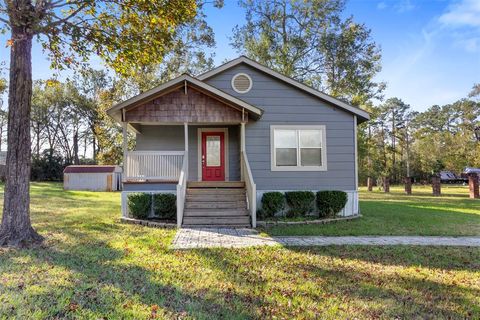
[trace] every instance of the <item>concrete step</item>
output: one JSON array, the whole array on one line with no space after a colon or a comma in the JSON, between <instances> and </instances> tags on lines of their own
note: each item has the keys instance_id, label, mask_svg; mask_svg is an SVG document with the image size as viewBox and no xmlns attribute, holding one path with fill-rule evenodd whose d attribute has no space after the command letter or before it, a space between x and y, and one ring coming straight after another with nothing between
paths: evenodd
<instances>
[{"instance_id":1,"label":"concrete step","mask_svg":"<svg viewBox=\"0 0 480 320\"><path fill-rule=\"evenodd\" d=\"M187 192L186 201L188 202L192 201L193 202L208 202L229 201L245 201L246 198L244 194L239 193L227 194L188 194Z\"/></svg>"},{"instance_id":2,"label":"concrete step","mask_svg":"<svg viewBox=\"0 0 480 320\"><path fill-rule=\"evenodd\" d=\"M203 228L251 228L251 226L248 222L248 224L230 224L224 225L220 224L210 225L204 225L200 224L188 225L183 224L182 227L183 228L190 228L194 229Z\"/></svg>"},{"instance_id":3,"label":"concrete step","mask_svg":"<svg viewBox=\"0 0 480 320\"><path fill-rule=\"evenodd\" d=\"M245 188L245 182L241 181L191 181L187 183L187 188Z\"/></svg>"},{"instance_id":4,"label":"concrete step","mask_svg":"<svg viewBox=\"0 0 480 320\"><path fill-rule=\"evenodd\" d=\"M184 217L240 217L247 216L248 218L249 214L246 209L218 209L214 210L208 209L186 209L184 213Z\"/></svg>"},{"instance_id":5,"label":"concrete step","mask_svg":"<svg viewBox=\"0 0 480 320\"><path fill-rule=\"evenodd\" d=\"M193 208L212 209L229 209L242 208L246 208L246 201L244 200L242 201L219 201L215 202L191 201L187 201L186 206L187 209Z\"/></svg>"},{"instance_id":6,"label":"concrete step","mask_svg":"<svg viewBox=\"0 0 480 320\"><path fill-rule=\"evenodd\" d=\"M226 188L225 189L205 188L206 189L198 188L187 188L187 192L186 190L187 195L245 195L245 189L241 188L234 188L230 189Z\"/></svg>"},{"instance_id":7,"label":"concrete step","mask_svg":"<svg viewBox=\"0 0 480 320\"><path fill-rule=\"evenodd\" d=\"M223 225L225 226L230 225L250 225L250 220L248 216L243 216L221 217L191 217L184 216L183 221L183 226L196 225L212 226Z\"/></svg>"}]
</instances>

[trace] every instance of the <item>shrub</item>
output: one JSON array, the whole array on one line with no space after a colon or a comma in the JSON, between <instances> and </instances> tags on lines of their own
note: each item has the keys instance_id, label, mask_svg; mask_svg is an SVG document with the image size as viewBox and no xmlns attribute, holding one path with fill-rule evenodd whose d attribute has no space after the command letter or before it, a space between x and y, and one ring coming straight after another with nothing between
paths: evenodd
<instances>
[{"instance_id":1,"label":"shrub","mask_svg":"<svg viewBox=\"0 0 480 320\"><path fill-rule=\"evenodd\" d=\"M129 194L127 199L129 212L134 218L143 219L147 218L151 212L152 198L151 194L143 193L133 193Z\"/></svg>"},{"instance_id":2,"label":"shrub","mask_svg":"<svg viewBox=\"0 0 480 320\"><path fill-rule=\"evenodd\" d=\"M262 199L262 216L265 217L272 217L276 215L274 214L281 212L285 207L285 197L283 193L279 192L267 192L263 194Z\"/></svg>"},{"instance_id":3,"label":"shrub","mask_svg":"<svg viewBox=\"0 0 480 320\"><path fill-rule=\"evenodd\" d=\"M340 212L345 206L347 202L348 198L347 193L342 191L319 191L316 196L317 206L319 212L319 216L321 217L334 216Z\"/></svg>"},{"instance_id":4,"label":"shrub","mask_svg":"<svg viewBox=\"0 0 480 320\"><path fill-rule=\"evenodd\" d=\"M310 191L294 191L285 193L286 201L290 209L287 213L287 217L303 216L312 211L315 198L315 194Z\"/></svg>"},{"instance_id":5,"label":"shrub","mask_svg":"<svg viewBox=\"0 0 480 320\"><path fill-rule=\"evenodd\" d=\"M63 181L63 171L66 165L68 164L59 152L54 150L47 149L42 152L38 158L36 155L32 156L31 171L31 179L35 181Z\"/></svg>"},{"instance_id":6,"label":"shrub","mask_svg":"<svg viewBox=\"0 0 480 320\"><path fill-rule=\"evenodd\" d=\"M160 194L155 194L153 199L153 203L154 211L155 215L163 219L174 219L176 212L176 195L168 193L162 193Z\"/></svg>"}]
</instances>

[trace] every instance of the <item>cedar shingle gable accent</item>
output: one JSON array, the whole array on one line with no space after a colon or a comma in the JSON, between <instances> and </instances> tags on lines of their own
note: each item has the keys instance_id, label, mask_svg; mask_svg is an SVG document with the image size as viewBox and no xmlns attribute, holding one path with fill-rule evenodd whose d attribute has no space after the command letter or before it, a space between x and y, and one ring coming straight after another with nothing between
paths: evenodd
<instances>
[{"instance_id":1,"label":"cedar shingle gable accent","mask_svg":"<svg viewBox=\"0 0 480 320\"><path fill-rule=\"evenodd\" d=\"M125 120L129 122L181 123L186 122L201 123L224 122L229 122L238 123L242 121L242 112L189 86L187 92L182 88L177 89L157 98L126 111L125 116Z\"/></svg>"}]
</instances>

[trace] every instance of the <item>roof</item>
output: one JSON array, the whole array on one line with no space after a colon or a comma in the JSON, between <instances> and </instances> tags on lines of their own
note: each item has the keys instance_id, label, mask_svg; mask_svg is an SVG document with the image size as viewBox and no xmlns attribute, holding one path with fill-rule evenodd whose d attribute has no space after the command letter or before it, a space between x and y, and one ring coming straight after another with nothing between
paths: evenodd
<instances>
[{"instance_id":1,"label":"roof","mask_svg":"<svg viewBox=\"0 0 480 320\"><path fill-rule=\"evenodd\" d=\"M151 100L171 91L172 88L190 84L195 87L206 91L211 95L216 98L231 105L233 105L241 109L246 109L253 118L256 119L260 118L263 113L263 110L214 87L187 74L184 74L180 76L162 84L152 89L131 98L114 106L107 110L107 113L119 122L122 122L122 110L126 108L135 106Z\"/></svg>"},{"instance_id":2,"label":"roof","mask_svg":"<svg viewBox=\"0 0 480 320\"><path fill-rule=\"evenodd\" d=\"M230 61L199 76L197 78L202 81L212 77L215 75L242 63L248 65L288 84L306 92L314 96L339 108L358 116L358 123L364 122L370 119L369 113L359 108L326 94L300 82L286 76L252 60L244 56L240 56L240 57Z\"/></svg>"},{"instance_id":3,"label":"roof","mask_svg":"<svg viewBox=\"0 0 480 320\"><path fill-rule=\"evenodd\" d=\"M118 166L110 165L72 165L66 167L63 172L66 173L108 173L115 172L116 167Z\"/></svg>"}]
</instances>

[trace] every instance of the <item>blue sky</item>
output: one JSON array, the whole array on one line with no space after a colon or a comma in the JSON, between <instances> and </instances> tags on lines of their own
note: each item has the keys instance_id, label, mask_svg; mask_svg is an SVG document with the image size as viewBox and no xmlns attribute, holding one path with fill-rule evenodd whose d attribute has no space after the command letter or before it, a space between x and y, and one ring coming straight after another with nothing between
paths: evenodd
<instances>
[{"instance_id":1,"label":"blue sky","mask_svg":"<svg viewBox=\"0 0 480 320\"><path fill-rule=\"evenodd\" d=\"M349 0L344 15L353 15L357 22L365 23L372 31L372 37L381 46L383 70L376 79L387 82L386 97L399 97L419 111L435 104L446 104L466 96L475 82L480 82L480 0ZM238 8L236 0L225 0L225 7L220 10L212 8L207 9L208 19L216 34L217 44L215 62L219 64L226 59L236 58L237 54L229 45L229 37L234 26L244 22L244 9ZM44 55L37 44L33 51L33 68L34 78L48 78L52 73ZM2 44L0 50L1 61L8 58L9 50ZM0 36L0 43L5 43L8 37Z\"/></svg>"}]
</instances>

